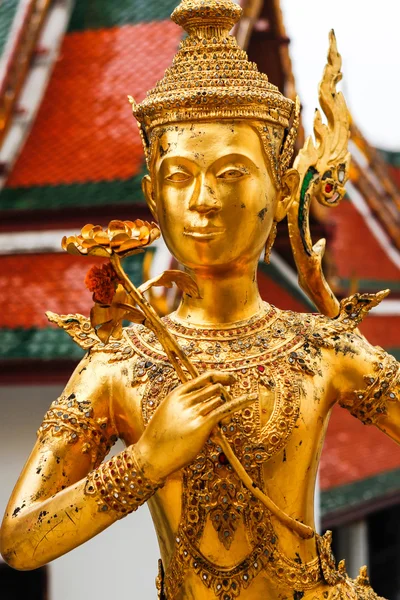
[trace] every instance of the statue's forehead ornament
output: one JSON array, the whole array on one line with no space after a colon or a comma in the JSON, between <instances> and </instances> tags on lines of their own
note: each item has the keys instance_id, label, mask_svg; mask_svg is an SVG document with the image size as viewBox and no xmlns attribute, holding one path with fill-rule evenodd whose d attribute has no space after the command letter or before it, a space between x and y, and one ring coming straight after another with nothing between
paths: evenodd
<instances>
[{"instance_id":1,"label":"statue's forehead ornament","mask_svg":"<svg viewBox=\"0 0 400 600\"><path fill-rule=\"evenodd\" d=\"M131 97L133 113L138 122L145 150L147 163L150 164L151 148L156 128L183 122L194 122L202 120L247 119L256 124L272 167L273 176L278 185L292 158L299 120L299 105L283 96L276 87L269 82L266 75L258 71L256 64L249 61L246 52L240 49L235 38L228 33L240 18L242 9L231 0L183 0L172 14L172 20L186 30L188 35L181 43L170 68L166 70L165 75L147 95L143 102L137 105ZM292 118L293 120L289 134L287 132Z\"/></svg>"}]
</instances>

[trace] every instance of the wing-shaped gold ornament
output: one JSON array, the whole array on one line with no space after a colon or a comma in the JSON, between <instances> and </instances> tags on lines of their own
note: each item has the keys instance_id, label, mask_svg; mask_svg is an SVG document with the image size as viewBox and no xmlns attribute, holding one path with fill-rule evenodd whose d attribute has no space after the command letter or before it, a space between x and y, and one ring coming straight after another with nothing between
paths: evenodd
<instances>
[{"instance_id":1,"label":"wing-shaped gold ornament","mask_svg":"<svg viewBox=\"0 0 400 600\"><path fill-rule=\"evenodd\" d=\"M327 62L319 88L319 99L320 105L327 119L327 124L323 123L320 110L316 110L314 121L315 142L310 135L294 161L294 166L301 176L299 190L288 214L289 235L298 272L300 285L321 313L334 318L339 313L339 303L325 278L322 268L322 260L325 249L325 239L321 239L313 245L310 232L309 217L311 200L315 198L322 206L336 207L345 195L345 185L349 175L350 155L348 151L348 144L350 128L350 116L343 94L335 89L342 76L341 69L342 61L337 49L336 40L333 29L330 33L330 43Z\"/></svg>"},{"instance_id":2,"label":"wing-shaped gold ornament","mask_svg":"<svg viewBox=\"0 0 400 600\"><path fill-rule=\"evenodd\" d=\"M96 347L101 343L97 335L95 330L90 323L90 319L80 314L76 314L60 315L50 311L45 313L48 320L66 331L79 346L86 351Z\"/></svg>"}]
</instances>

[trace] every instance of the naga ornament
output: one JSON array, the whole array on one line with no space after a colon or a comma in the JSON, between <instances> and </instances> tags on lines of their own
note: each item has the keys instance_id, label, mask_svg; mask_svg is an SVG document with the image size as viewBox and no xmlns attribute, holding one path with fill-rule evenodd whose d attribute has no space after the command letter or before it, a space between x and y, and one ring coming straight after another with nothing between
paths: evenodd
<instances>
[{"instance_id":1,"label":"naga ornament","mask_svg":"<svg viewBox=\"0 0 400 600\"><path fill-rule=\"evenodd\" d=\"M313 245L310 232L309 219L311 201L315 198L322 206L333 207L338 206L345 194L345 185L349 176L350 154L348 150L348 143L350 132L350 116L343 94L335 89L342 76L341 69L342 61L337 49L336 40L333 29L330 33L330 44L327 62L319 88L319 99L320 105L327 119L327 124L323 123L320 110L315 110L314 127L315 142L310 135L294 161L294 165L300 176L299 190L288 215L289 235L298 272L300 285L321 313L334 318L339 312L339 303L325 278L322 268L322 261L325 249L325 239L321 239Z\"/></svg>"}]
</instances>

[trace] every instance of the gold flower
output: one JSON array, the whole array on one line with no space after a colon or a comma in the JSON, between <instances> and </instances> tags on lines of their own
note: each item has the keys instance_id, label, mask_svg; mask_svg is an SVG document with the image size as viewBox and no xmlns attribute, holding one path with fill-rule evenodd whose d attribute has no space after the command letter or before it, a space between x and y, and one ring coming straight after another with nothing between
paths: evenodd
<instances>
[{"instance_id":1,"label":"gold flower","mask_svg":"<svg viewBox=\"0 0 400 600\"><path fill-rule=\"evenodd\" d=\"M64 237L62 241L62 248L71 254L80 255L92 255L110 258L111 254L115 254L122 258L140 252L143 248L147 247L160 236L160 230L156 224L138 219L134 221L125 221L115 220L111 221L105 230L99 225L88 224L83 227L80 235L74 236Z\"/></svg>"}]
</instances>

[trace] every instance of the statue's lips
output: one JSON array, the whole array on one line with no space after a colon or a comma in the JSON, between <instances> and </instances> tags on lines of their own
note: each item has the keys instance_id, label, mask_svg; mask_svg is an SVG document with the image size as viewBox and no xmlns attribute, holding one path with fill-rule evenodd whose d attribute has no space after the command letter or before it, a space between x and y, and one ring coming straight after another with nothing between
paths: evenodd
<instances>
[{"instance_id":1,"label":"statue's lips","mask_svg":"<svg viewBox=\"0 0 400 600\"><path fill-rule=\"evenodd\" d=\"M192 237L196 239L205 240L213 239L213 238L221 236L225 233L225 228L221 227L213 226L206 226L202 227L185 227L183 233L186 236Z\"/></svg>"}]
</instances>

